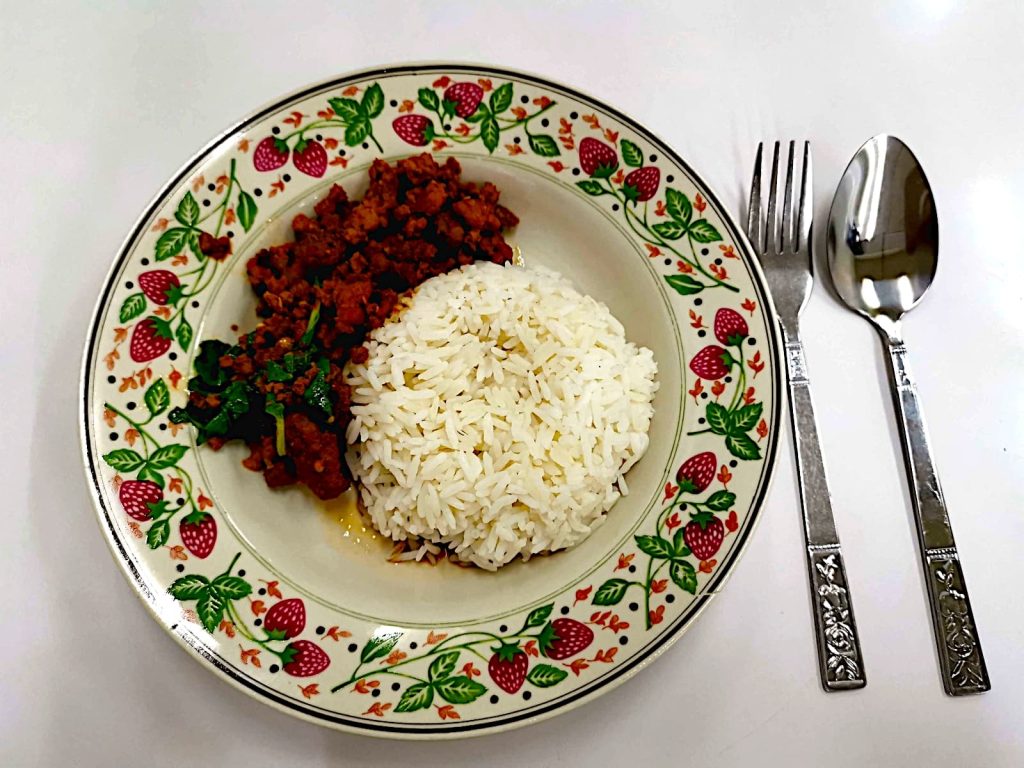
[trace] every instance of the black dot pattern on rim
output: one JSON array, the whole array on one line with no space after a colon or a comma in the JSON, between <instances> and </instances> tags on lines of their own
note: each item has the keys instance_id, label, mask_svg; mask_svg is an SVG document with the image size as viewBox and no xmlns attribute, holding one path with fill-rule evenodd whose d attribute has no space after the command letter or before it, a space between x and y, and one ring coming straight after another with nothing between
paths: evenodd
<instances>
[{"instance_id":1,"label":"black dot pattern on rim","mask_svg":"<svg viewBox=\"0 0 1024 768\"><path fill-rule=\"evenodd\" d=\"M415 642L411 642L409 646L411 650L415 650L418 648L418 644L414 641Z\"/></svg>"},{"instance_id":2,"label":"black dot pattern on rim","mask_svg":"<svg viewBox=\"0 0 1024 768\"><path fill-rule=\"evenodd\" d=\"M723 262L724 261L720 258L716 258L713 262L717 265L721 265Z\"/></svg>"},{"instance_id":3,"label":"black dot pattern on rim","mask_svg":"<svg viewBox=\"0 0 1024 768\"><path fill-rule=\"evenodd\" d=\"M159 428L160 431L164 431L167 429L167 425L165 423L161 423L158 428Z\"/></svg>"},{"instance_id":4,"label":"black dot pattern on rim","mask_svg":"<svg viewBox=\"0 0 1024 768\"><path fill-rule=\"evenodd\" d=\"M228 230L227 232L227 236L228 238L232 238L236 235L235 234L232 230Z\"/></svg>"},{"instance_id":5,"label":"black dot pattern on rim","mask_svg":"<svg viewBox=\"0 0 1024 768\"><path fill-rule=\"evenodd\" d=\"M703 302L702 303L702 299L698 298L694 298L694 305L697 306L701 306Z\"/></svg>"},{"instance_id":6,"label":"black dot pattern on rim","mask_svg":"<svg viewBox=\"0 0 1024 768\"><path fill-rule=\"evenodd\" d=\"M706 423L706 419L704 417L700 417L698 420L699 425L700 424L702 424Z\"/></svg>"},{"instance_id":7,"label":"black dot pattern on rim","mask_svg":"<svg viewBox=\"0 0 1024 768\"><path fill-rule=\"evenodd\" d=\"M628 606L629 610L633 612L635 612L639 610L639 605L635 602L631 602Z\"/></svg>"},{"instance_id":8,"label":"black dot pattern on rim","mask_svg":"<svg viewBox=\"0 0 1024 768\"><path fill-rule=\"evenodd\" d=\"M671 184L674 180L674 176L672 175L667 175L666 178L666 182Z\"/></svg>"},{"instance_id":9,"label":"black dot pattern on rim","mask_svg":"<svg viewBox=\"0 0 1024 768\"><path fill-rule=\"evenodd\" d=\"M541 124L543 127L547 127L550 125L550 121L546 118L541 119Z\"/></svg>"},{"instance_id":10,"label":"black dot pattern on rim","mask_svg":"<svg viewBox=\"0 0 1024 768\"><path fill-rule=\"evenodd\" d=\"M168 358L173 361L177 359L177 353L173 352L170 352Z\"/></svg>"},{"instance_id":11,"label":"black dot pattern on rim","mask_svg":"<svg viewBox=\"0 0 1024 768\"><path fill-rule=\"evenodd\" d=\"M240 577L245 577L246 573L245 569L240 569L236 574Z\"/></svg>"},{"instance_id":12,"label":"black dot pattern on rim","mask_svg":"<svg viewBox=\"0 0 1024 768\"><path fill-rule=\"evenodd\" d=\"M266 595L266 589L264 588L259 588L257 592L259 594L258 595L262 596Z\"/></svg>"},{"instance_id":13,"label":"black dot pattern on rim","mask_svg":"<svg viewBox=\"0 0 1024 768\"><path fill-rule=\"evenodd\" d=\"M262 195L262 189L260 188L256 188L253 190L253 194L257 197L263 196Z\"/></svg>"},{"instance_id":14,"label":"black dot pattern on rim","mask_svg":"<svg viewBox=\"0 0 1024 768\"><path fill-rule=\"evenodd\" d=\"M148 258L143 258L139 261L143 266L147 266L150 262Z\"/></svg>"},{"instance_id":15,"label":"black dot pattern on rim","mask_svg":"<svg viewBox=\"0 0 1024 768\"><path fill-rule=\"evenodd\" d=\"M523 700L526 701L530 700L533 694L529 691L524 691L522 695Z\"/></svg>"},{"instance_id":16,"label":"black dot pattern on rim","mask_svg":"<svg viewBox=\"0 0 1024 768\"><path fill-rule=\"evenodd\" d=\"M254 626L258 627L262 625L262 619L258 618L254 620Z\"/></svg>"},{"instance_id":17,"label":"black dot pattern on rim","mask_svg":"<svg viewBox=\"0 0 1024 768\"><path fill-rule=\"evenodd\" d=\"M729 465L731 468L735 468L738 466L738 462L735 460L730 460Z\"/></svg>"},{"instance_id":18,"label":"black dot pattern on rim","mask_svg":"<svg viewBox=\"0 0 1024 768\"><path fill-rule=\"evenodd\" d=\"M672 262L671 258L665 258L664 262L666 266L671 266Z\"/></svg>"},{"instance_id":19,"label":"black dot pattern on rim","mask_svg":"<svg viewBox=\"0 0 1024 768\"><path fill-rule=\"evenodd\" d=\"M635 573L636 571L636 566L634 565L630 565L629 568L629 572L631 573Z\"/></svg>"},{"instance_id":20,"label":"black dot pattern on rim","mask_svg":"<svg viewBox=\"0 0 1024 768\"><path fill-rule=\"evenodd\" d=\"M216 187L217 186L213 183L208 183L207 187L209 191L215 191Z\"/></svg>"},{"instance_id":21,"label":"black dot pattern on rim","mask_svg":"<svg viewBox=\"0 0 1024 768\"><path fill-rule=\"evenodd\" d=\"M323 140L323 136L320 134L316 134L315 138L316 138L317 141L321 141Z\"/></svg>"},{"instance_id":22,"label":"black dot pattern on rim","mask_svg":"<svg viewBox=\"0 0 1024 768\"><path fill-rule=\"evenodd\" d=\"M277 135L280 133L280 128L276 126L272 128L272 134Z\"/></svg>"},{"instance_id":23,"label":"black dot pattern on rim","mask_svg":"<svg viewBox=\"0 0 1024 768\"><path fill-rule=\"evenodd\" d=\"M570 611L569 607L567 606L562 606L559 612L563 615L567 615Z\"/></svg>"},{"instance_id":24,"label":"black dot pattern on rim","mask_svg":"<svg viewBox=\"0 0 1024 768\"><path fill-rule=\"evenodd\" d=\"M373 688L371 695L375 698L379 697L380 696L380 692L379 688L375 688L374 690Z\"/></svg>"},{"instance_id":25,"label":"black dot pattern on rim","mask_svg":"<svg viewBox=\"0 0 1024 768\"><path fill-rule=\"evenodd\" d=\"M522 142L521 141L520 137L514 137L513 140L514 144L519 144Z\"/></svg>"},{"instance_id":26,"label":"black dot pattern on rim","mask_svg":"<svg viewBox=\"0 0 1024 768\"><path fill-rule=\"evenodd\" d=\"M706 331L702 329L698 331L698 337L703 339L706 335Z\"/></svg>"},{"instance_id":27,"label":"black dot pattern on rim","mask_svg":"<svg viewBox=\"0 0 1024 768\"><path fill-rule=\"evenodd\" d=\"M573 176L579 176L580 174L580 169L578 168L573 168L571 172Z\"/></svg>"},{"instance_id":28,"label":"black dot pattern on rim","mask_svg":"<svg viewBox=\"0 0 1024 768\"><path fill-rule=\"evenodd\" d=\"M499 701L499 697L496 695L491 695L489 699L490 703L493 704L497 704Z\"/></svg>"},{"instance_id":29,"label":"black dot pattern on rim","mask_svg":"<svg viewBox=\"0 0 1024 768\"><path fill-rule=\"evenodd\" d=\"M112 375L111 375L107 377L107 379L108 383L112 384L116 383L116 377Z\"/></svg>"},{"instance_id":30,"label":"black dot pattern on rim","mask_svg":"<svg viewBox=\"0 0 1024 768\"><path fill-rule=\"evenodd\" d=\"M724 378L724 382L727 384L732 382L732 380L731 376L727 376Z\"/></svg>"},{"instance_id":31,"label":"black dot pattern on rim","mask_svg":"<svg viewBox=\"0 0 1024 768\"><path fill-rule=\"evenodd\" d=\"M445 131L451 131L452 126L450 125L452 124L444 124L444 126L443 126Z\"/></svg>"},{"instance_id":32,"label":"black dot pattern on rim","mask_svg":"<svg viewBox=\"0 0 1024 768\"><path fill-rule=\"evenodd\" d=\"M318 635L323 635L326 631L325 627L321 626L317 626L314 632Z\"/></svg>"},{"instance_id":33,"label":"black dot pattern on rim","mask_svg":"<svg viewBox=\"0 0 1024 768\"><path fill-rule=\"evenodd\" d=\"M680 511L684 511L687 510L688 506L688 504L684 503L679 506Z\"/></svg>"},{"instance_id":34,"label":"black dot pattern on rim","mask_svg":"<svg viewBox=\"0 0 1024 768\"><path fill-rule=\"evenodd\" d=\"M612 210L614 211L618 211L620 207L618 204L613 204L612 206Z\"/></svg>"},{"instance_id":35,"label":"black dot pattern on rim","mask_svg":"<svg viewBox=\"0 0 1024 768\"><path fill-rule=\"evenodd\" d=\"M119 436L117 432L111 432L109 435L109 439L112 441L116 441L117 440Z\"/></svg>"},{"instance_id":36,"label":"black dot pattern on rim","mask_svg":"<svg viewBox=\"0 0 1024 768\"><path fill-rule=\"evenodd\" d=\"M570 119L574 120L578 119L579 115L576 111L574 111L570 113Z\"/></svg>"},{"instance_id":37,"label":"black dot pattern on rim","mask_svg":"<svg viewBox=\"0 0 1024 768\"><path fill-rule=\"evenodd\" d=\"M509 630L508 629L507 625L502 624L499 628L499 632L501 633L505 633Z\"/></svg>"},{"instance_id":38,"label":"black dot pattern on rim","mask_svg":"<svg viewBox=\"0 0 1024 768\"><path fill-rule=\"evenodd\" d=\"M349 653L355 653L358 649L358 648L357 644L353 643L352 643L348 645L347 649Z\"/></svg>"},{"instance_id":39,"label":"black dot pattern on rim","mask_svg":"<svg viewBox=\"0 0 1024 768\"><path fill-rule=\"evenodd\" d=\"M280 669L280 667L276 664L271 664L269 668L269 672L272 673L277 673Z\"/></svg>"},{"instance_id":40,"label":"black dot pattern on rim","mask_svg":"<svg viewBox=\"0 0 1024 768\"><path fill-rule=\"evenodd\" d=\"M125 283L125 285L126 289L130 290L134 288L134 283L130 281L129 281Z\"/></svg>"},{"instance_id":41,"label":"black dot pattern on rim","mask_svg":"<svg viewBox=\"0 0 1024 768\"><path fill-rule=\"evenodd\" d=\"M666 595L665 599L666 603L670 604L675 602L675 595L671 594Z\"/></svg>"},{"instance_id":42,"label":"black dot pattern on rim","mask_svg":"<svg viewBox=\"0 0 1024 768\"><path fill-rule=\"evenodd\" d=\"M629 643L629 638L624 635L619 637L619 641L620 645L624 646Z\"/></svg>"},{"instance_id":43,"label":"black dot pattern on rim","mask_svg":"<svg viewBox=\"0 0 1024 768\"><path fill-rule=\"evenodd\" d=\"M176 567L177 572L183 572L185 568L184 565L179 563Z\"/></svg>"},{"instance_id":44,"label":"black dot pattern on rim","mask_svg":"<svg viewBox=\"0 0 1024 768\"><path fill-rule=\"evenodd\" d=\"M522 95L520 99L521 103L525 104L529 103L529 97L526 95Z\"/></svg>"},{"instance_id":45,"label":"black dot pattern on rim","mask_svg":"<svg viewBox=\"0 0 1024 768\"><path fill-rule=\"evenodd\" d=\"M747 341L748 345L752 346L756 344L756 340L752 337L749 337Z\"/></svg>"},{"instance_id":46,"label":"black dot pattern on rim","mask_svg":"<svg viewBox=\"0 0 1024 768\"><path fill-rule=\"evenodd\" d=\"M701 254L705 256L707 256L709 253L709 249L705 248L702 248L701 250Z\"/></svg>"},{"instance_id":47,"label":"black dot pattern on rim","mask_svg":"<svg viewBox=\"0 0 1024 768\"><path fill-rule=\"evenodd\" d=\"M185 502L185 499L180 497L176 500L176 504L179 506L184 506Z\"/></svg>"},{"instance_id":48,"label":"black dot pattern on rim","mask_svg":"<svg viewBox=\"0 0 1024 768\"><path fill-rule=\"evenodd\" d=\"M649 157L649 162L653 163L657 162L658 158L656 154L651 154Z\"/></svg>"},{"instance_id":49,"label":"black dot pattern on rim","mask_svg":"<svg viewBox=\"0 0 1024 768\"><path fill-rule=\"evenodd\" d=\"M701 392L701 399L706 399L708 398L708 394L707 392L703 392L702 394Z\"/></svg>"},{"instance_id":50,"label":"black dot pattern on rim","mask_svg":"<svg viewBox=\"0 0 1024 768\"><path fill-rule=\"evenodd\" d=\"M391 684L391 689L392 691L396 691L400 690L401 686L401 684L396 682Z\"/></svg>"},{"instance_id":51,"label":"black dot pattern on rim","mask_svg":"<svg viewBox=\"0 0 1024 768\"><path fill-rule=\"evenodd\" d=\"M126 406L127 410L131 411L135 409L137 404L133 401L126 403Z\"/></svg>"},{"instance_id":52,"label":"black dot pattern on rim","mask_svg":"<svg viewBox=\"0 0 1024 768\"><path fill-rule=\"evenodd\" d=\"M211 205L211 201L208 199L203 199L202 203L204 207L208 207Z\"/></svg>"},{"instance_id":53,"label":"black dot pattern on rim","mask_svg":"<svg viewBox=\"0 0 1024 768\"><path fill-rule=\"evenodd\" d=\"M341 149L338 154L342 157L346 156L346 151L345 149Z\"/></svg>"},{"instance_id":54,"label":"black dot pattern on rim","mask_svg":"<svg viewBox=\"0 0 1024 768\"><path fill-rule=\"evenodd\" d=\"M399 106L397 100L392 99L389 103L392 108ZM393 687L393 689L397 690L398 689Z\"/></svg>"},{"instance_id":55,"label":"black dot pattern on rim","mask_svg":"<svg viewBox=\"0 0 1024 768\"><path fill-rule=\"evenodd\" d=\"M362 148L365 150L369 149L369 145L366 141L362 144Z\"/></svg>"},{"instance_id":56,"label":"black dot pattern on rim","mask_svg":"<svg viewBox=\"0 0 1024 768\"><path fill-rule=\"evenodd\" d=\"M192 307L194 308L198 308L199 304L199 302L197 301L193 301L192 303Z\"/></svg>"},{"instance_id":57,"label":"black dot pattern on rim","mask_svg":"<svg viewBox=\"0 0 1024 768\"><path fill-rule=\"evenodd\" d=\"M290 174L286 173L282 175L282 180L287 183L291 181L291 177Z\"/></svg>"}]
</instances>

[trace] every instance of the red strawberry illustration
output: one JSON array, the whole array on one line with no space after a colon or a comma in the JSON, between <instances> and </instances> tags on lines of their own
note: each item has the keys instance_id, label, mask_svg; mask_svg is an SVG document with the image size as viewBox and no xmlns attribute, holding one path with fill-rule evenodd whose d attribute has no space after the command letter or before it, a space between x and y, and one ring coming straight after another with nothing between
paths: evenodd
<instances>
[{"instance_id":1,"label":"red strawberry illustration","mask_svg":"<svg viewBox=\"0 0 1024 768\"><path fill-rule=\"evenodd\" d=\"M304 630L306 619L306 614L303 601L298 598L290 598L275 603L267 612L263 621L263 628L273 640L290 639L300 634Z\"/></svg>"},{"instance_id":2,"label":"red strawberry illustration","mask_svg":"<svg viewBox=\"0 0 1024 768\"><path fill-rule=\"evenodd\" d=\"M747 322L737 311L727 308L722 308L717 311L714 320L714 333L717 340L723 344L737 346L747 337L749 332Z\"/></svg>"},{"instance_id":3,"label":"red strawberry illustration","mask_svg":"<svg viewBox=\"0 0 1024 768\"><path fill-rule=\"evenodd\" d=\"M174 273L167 270L151 270L138 275L138 284L142 291L150 300L159 305L174 304L181 298L180 285L180 281Z\"/></svg>"},{"instance_id":4,"label":"red strawberry illustration","mask_svg":"<svg viewBox=\"0 0 1024 768\"><path fill-rule=\"evenodd\" d=\"M307 175L317 178L322 177L326 171L328 163L327 153L323 146L315 140L308 140L304 139L298 143L292 156L293 163L296 168Z\"/></svg>"},{"instance_id":5,"label":"red strawberry illustration","mask_svg":"<svg viewBox=\"0 0 1024 768\"><path fill-rule=\"evenodd\" d=\"M253 154L253 163L256 170L262 172L277 170L287 162L289 155L289 149L287 143L272 136L268 136L259 142Z\"/></svg>"},{"instance_id":6,"label":"red strawberry illustration","mask_svg":"<svg viewBox=\"0 0 1024 768\"><path fill-rule=\"evenodd\" d=\"M517 643L504 643L496 648L488 664L488 671L492 679L500 688L508 693L516 693L524 684L528 670L529 662L527 655Z\"/></svg>"},{"instance_id":7,"label":"red strawberry illustration","mask_svg":"<svg viewBox=\"0 0 1024 768\"><path fill-rule=\"evenodd\" d=\"M594 639L594 633L588 626L574 619L566 618L559 618L550 623L550 631L546 626L539 639L540 650L547 657L554 660L562 660L578 654L590 646Z\"/></svg>"},{"instance_id":8,"label":"red strawberry illustration","mask_svg":"<svg viewBox=\"0 0 1024 768\"><path fill-rule=\"evenodd\" d=\"M126 513L132 518L139 521L149 520L151 516L151 511L148 505L159 503L163 498L163 491L155 482L147 481L125 480L121 485L119 491L119 499Z\"/></svg>"},{"instance_id":9,"label":"red strawberry illustration","mask_svg":"<svg viewBox=\"0 0 1024 768\"><path fill-rule=\"evenodd\" d=\"M213 550L217 536L217 527L214 518L206 512L195 510L184 518L179 525L179 532L182 542L192 555L202 560L210 555Z\"/></svg>"},{"instance_id":10,"label":"red strawberry illustration","mask_svg":"<svg viewBox=\"0 0 1024 768\"><path fill-rule=\"evenodd\" d=\"M444 92L443 100L455 103L455 114L460 117L465 118L474 113L482 100L485 91L477 84L470 82L461 82L450 85Z\"/></svg>"},{"instance_id":11,"label":"red strawberry illustration","mask_svg":"<svg viewBox=\"0 0 1024 768\"><path fill-rule=\"evenodd\" d=\"M319 674L328 668L330 664L330 658L319 646L307 640L299 640L289 643L281 655L282 667L287 674L297 677L307 677Z\"/></svg>"},{"instance_id":12,"label":"red strawberry illustration","mask_svg":"<svg viewBox=\"0 0 1024 768\"><path fill-rule=\"evenodd\" d=\"M161 318L149 317L138 323L133 330L129 350L131 359L138 363L148 362L161 356L167 352L171 345L172 334L169 323Z\"/></svg>"},{"instance_id":13,"label":"red strawberry illustration","mask_svg":"<svg viewBox=\"0 0 1024 768\"><path fill-rule=\"evenodd\" d=\"M713 452L707 451L693 456L686 460L678 469L676 479L681 491L687 493L700 493L708 488L715 476L717 468L717 458Z\"/></svg>"},{"instance_id":14,"label":"red strawberry illustration","mask_svg":"<svg viewBox=\"0 0 1024 768\"><path fill-rule=\"evenodd\" d=\"M430 142L434 135L433 123L426 116L410 114L398 117L394 120L392 125L395 132L403 141L414 146L425 146Z\"/></svg>"},{"instance_id":15,"label":"red strawberry illustration","mask_svg":"<svg viewBox=\"0 0 1024 768\"><path fill-rule=\"evenodd\" d=\"M724 539L724 526L721 520L707 512L700 512L691 516L691 521L685 526L683 534L685 543L691 550L696 558L702 561L711 559L718 551Z\"/></svg>"},{"instance_id":16,"label":"red strawberry illustration","mask_svg":"<svg viewBox=\"0 0 1024 768\"><path fill-rule=\"evenodd\" d=\"M581 169L589 176L605 178L611 175L618 166L618 158L614 148L594 138L586 137L579 143L579 156Z\"/></svg>"},{"instance_id":17,"label":"red strawberry illustration","mask_svg":"<svg viewBox=\"0 0 1024 768\"><path fill-rule=\"evenodd\" d=\"M623 191L628 198L640 202L647 201L654 197L657 192L660 181L660 172L657 167L651 166L634 169L625 177Z\"/></svg>"},{"instance_id":18,"label":"red strawberry illustration","mask_svg":"<svg viewBox=\"0 0 1024 768\"><path fill-rule=\"evenodd\" d=\"M715 380L725 377L730 371L733 361L728 352L723 348L716 345L709 345L696 354L689 364L691 370L702 379Z\"/></svg>"}]
</instances>

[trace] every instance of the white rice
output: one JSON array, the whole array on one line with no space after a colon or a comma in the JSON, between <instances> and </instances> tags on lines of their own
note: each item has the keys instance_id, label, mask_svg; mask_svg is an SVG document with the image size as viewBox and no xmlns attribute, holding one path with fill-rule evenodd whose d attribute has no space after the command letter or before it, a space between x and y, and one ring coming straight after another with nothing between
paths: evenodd
<instances>
[{"instance_id":1,"label":"white rice","mask_svg":"<svg viewBox=\"0 0 1024 768\"><path fill-rule=\"evenodd\" d=\"M348 463L358 482L362 503L380 533L408 545L404 560L437 553L440 544L461 560L492 571L514 559L574 546L589 535L620 496L628 492L623 476L646 452L657 368L651 351L626 341L623 328L604 304L577 292L565 278L547 269L477 263L424 282L396 319L369 334L367 363L346 367L346 378L353 388L353 419L348 428Z\"/></svg>"}]
</instances>

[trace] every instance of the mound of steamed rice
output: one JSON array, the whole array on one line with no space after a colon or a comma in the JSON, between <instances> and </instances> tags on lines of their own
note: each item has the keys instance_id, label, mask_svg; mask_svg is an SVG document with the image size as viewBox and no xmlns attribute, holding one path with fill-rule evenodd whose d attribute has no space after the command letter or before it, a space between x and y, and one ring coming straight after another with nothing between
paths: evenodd
<instances>
[{"instance_id":1,"label":"mound of steamed rice","mask_svg":"<svg viewBox=\"0 0 1024 768\"><path fill-rule=\"evenodd\" d=\"M564 278L548 269L478 263L425 281L396 318L369 334L367 362L346 367L353 398L347 458L365 508L378 531L421 555L443 547L456 558L492 571L514 559L571 547L586 538L604 519L604 514L627 489L623 476L647 450L657 367L651 351L626 341L623 327L602 303L580 293Z\"/></svg>"}]
</instances>

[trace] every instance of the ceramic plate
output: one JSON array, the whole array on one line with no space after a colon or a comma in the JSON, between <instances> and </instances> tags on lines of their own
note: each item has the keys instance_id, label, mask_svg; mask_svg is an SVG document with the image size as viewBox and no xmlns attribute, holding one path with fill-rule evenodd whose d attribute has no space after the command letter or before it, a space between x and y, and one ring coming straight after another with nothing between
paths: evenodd
<instances>
[{"instance_id":1,"label":"ceramic plate","mask_svg":"<svg viewBox=\"0 0 1024 768\"><path fill-rule=\"evenodd\" d=\"M115 557L154 616L203 663L254 697L316 722L370 734L420 738L469 735L526 724L595 697L635 673L681 634L723 584L755 525L773 464L781 394L774 318L761 274L742 235L711 190L680 157L628 117L589 97L536 76L479 66L429 64L361 72L312 86L274 102L223 133L186 165L152 201L122 247L100 297L87 342L82 382L84 455L100 521ZM458 157L467 180L492 180L522 222L509 238L527 263L554 267L608 306L623 323L629 339L652 349L660 369L650 450L627 477L629 491L590 538L570 551L513 564L495 573L457 566L389 563L390 545L365 526L350 497L324 504L299 487L273 491L240 464L245 446L230 445L218 453L196 445L191 430L168 422L169 409L184 402L194 351L205 338L228 338L255 324L254 297L245 278L245 262L259 249L290 237L290 221L340 183L353 197L362 194L370 161L422 152ZM202 234L230 237L233 251L225 259L203 256ZM498 683L489 667L501 646L512 659Z\"/></svg>"}]
</instances>

